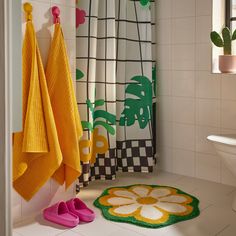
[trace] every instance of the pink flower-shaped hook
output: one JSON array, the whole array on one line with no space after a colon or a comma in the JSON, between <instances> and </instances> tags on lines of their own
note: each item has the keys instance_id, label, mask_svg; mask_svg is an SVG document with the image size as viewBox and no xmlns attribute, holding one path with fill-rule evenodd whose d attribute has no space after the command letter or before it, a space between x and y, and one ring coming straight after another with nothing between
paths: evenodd
<instances>
[{"instance_id":1,"label":"pink flower-shaped hook","mask_svg":"<svg viewBox=\"0 0 236 236\"><path fill-rule=\"evenodd\" d=\"M81 23L82 25L85 21L86 12L85 11L78 8L76 8L76 28L78 28Z\"/></svg>"},{"instance_id":2,"label":"pink flower-shaped hook","mask_svg":"<svg viewBox=\"0 0 236 236\"><path fill-rule=\"evenodd\" d=\"M53 6L52 9L52 14L54 18L53 22L55 23L53 24L60 23L60 19L59 14L60 16L60 11L59 7L55 6Z\"/></svg>"}]
</instances>

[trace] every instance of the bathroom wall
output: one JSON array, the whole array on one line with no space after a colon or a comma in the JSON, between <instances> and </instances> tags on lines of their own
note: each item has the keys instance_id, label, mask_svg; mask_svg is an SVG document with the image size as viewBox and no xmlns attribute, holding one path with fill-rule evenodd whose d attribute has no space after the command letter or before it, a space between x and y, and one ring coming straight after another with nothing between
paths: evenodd
<instances>
[{"instance_id":1,"label":"bathroom wall","mask_svg":"<svg viewBox=\"0 0 236 236\"><path fill-rule=\"evenodd\" d=\"M51 14L50 10L52 6L56 5L60 7L61 13L61 22L64 32L64 36L66 40L67 48L70 60L71 68L73 75L75 81L75 54L76 50L75 41L75 0L38 0L32 1L27 1L31 3L33 7L33 19L42 56L44 64L45 65L53 31L53 26ZM59 200L65 200L70 198L75 195L75 186L73 186L65 193L64 187L60 187L51 179L35 196L29 203L24 200L13 190L13 200L12 204L13 210L13 219L15 224L35 215L48 205L55 202ZM22 13L22 33L24 33L25 28L25 24L24 13ZM26 1L22 1L22 3L26 2Z\"/></svg>"},{"instance_id":2,"label":"bathroom wall","mask_svg":"<svg viewBox=\"0 0 236 236\"><path fill-rule=\"evenodd\" d=\"M209 134L228 133L236 133L236 75L211 74L211 44L209 36L212 26L212 0L159 0L157 6L157 37L158 45L157 49L159 74L158 75L159 84L158 89L159 96L158 111L158 131L159 167L167 171L175 173L209 180L225 184L236 185L236 180L224 165L210 143L205 139Z\"/></svg>"}]
</instances>

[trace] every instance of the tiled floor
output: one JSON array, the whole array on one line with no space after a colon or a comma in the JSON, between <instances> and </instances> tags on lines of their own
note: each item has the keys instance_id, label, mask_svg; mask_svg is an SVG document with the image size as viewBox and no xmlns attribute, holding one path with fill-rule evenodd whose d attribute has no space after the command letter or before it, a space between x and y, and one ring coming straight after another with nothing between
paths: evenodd
<instances>
[{"instance_id":1,"label":"tiled floor","mask_svg":"<svg viewBox=\"0 0 236 236\"><path fill-rule=\"evenodd\" d=\"M160 236L164 235L171 236L236 236L236 212L232 211L231 204L234 194L236 194L236 190L233 186L228 186L194 178L162 172L154 171L156 172L151 174L129 173L120 173L115 181L99 181L91 183L88 188L83 189L79 195L88 205L94 209L97 215L96 219L94 222L87 224L81 224L77 227L70 230L49 223L43 220L41 216L36 217L32 222L26 222L23 224L17 226L14 230L13 236L98 236ZM200 216L194 219L159 229L149 229L123 223L118 223L105 220L102 216L99 210L92 206L93 200L106 188L110 186L119 186L133 184L137 184L139 183L166 185L176 187L199 198L201 212Z\"/></svg>"}]
</instances>

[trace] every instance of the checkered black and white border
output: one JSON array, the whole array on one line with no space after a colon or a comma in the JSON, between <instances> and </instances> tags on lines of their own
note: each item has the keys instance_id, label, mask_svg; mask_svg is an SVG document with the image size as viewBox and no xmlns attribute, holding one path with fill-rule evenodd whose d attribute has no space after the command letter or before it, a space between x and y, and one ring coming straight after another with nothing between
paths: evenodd
<instances>
[{"instance_id":1,"label":"checkered black and white border","mask_svg":"<svg viewBox=\"0 0 236 236\"><path fill-rule=\"evenodd\" d=\"M116 149L111 149L105 154L98 154L97 159L96 157L96 162L93 166L88 163L83 163L83 172L79 179L77 186L77 190L78 192L80 187L84 187L88 185L90 181L93 181L98 179L105 180L111 180L115 179L116 175L117 168L116 157Z\"/></svg>"},{"instance_id":2,"label":"checkered black and white border","mask_svg":"<svg viewBox=\"0 0 236 236\"><path fill-rule=\"evenodd\" d=\"M84 187L88 185L90 180L91 181L99 179L104 180L112 180L116 178L116 171L129 172L152 172L155 164L153 143L152 140L130 140L126 141L117 141L117 149L111 149L105 154L98 154L96 162L92 167L89 163L83 163L83 173L80 177L77 186L77 190L78 192L80 187Z\"/></svg>"},{"instance_id":3,"label":"checkered black and white border","mask_svg":"<svg viewBox=\"0 0 236 236\"><path fill-rule=\"evenodd\" d=\"M117 165L118 169L123 171L124 172L152 172L154 163L154 151L153 144L152 140L129 140L127 141L117 142Z\"/></svg>"}]
</instances>

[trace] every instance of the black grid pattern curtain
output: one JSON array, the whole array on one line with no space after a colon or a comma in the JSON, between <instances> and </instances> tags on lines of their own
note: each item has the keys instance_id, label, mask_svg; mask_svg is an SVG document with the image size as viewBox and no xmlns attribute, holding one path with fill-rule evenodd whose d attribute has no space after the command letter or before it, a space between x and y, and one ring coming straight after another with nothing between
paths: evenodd
<instances>
[{"instance_id":1,"label":"black grid pattern curtain","mask_svg":"<svg viewBox=\"0 0 236 236\"><path fill-rule=\"evenodd\" d=\"M117 170L129 172L152 172L155 161L155 118L156 84L155 41L155 2L153 1L144 6L139 1L125 0L80 0L77 7L86 12L85 22L77 28L77 60L76 83L77 99L83 127L84 134L80 144L83 173L78 182L78 186L87 185L90 180L99 179L114 179Z\"/></svg>"}]
</instances>

